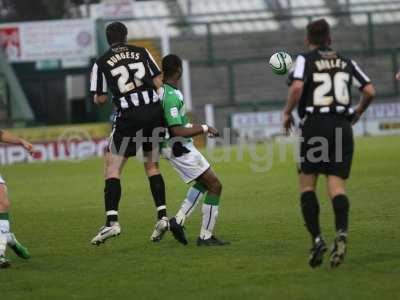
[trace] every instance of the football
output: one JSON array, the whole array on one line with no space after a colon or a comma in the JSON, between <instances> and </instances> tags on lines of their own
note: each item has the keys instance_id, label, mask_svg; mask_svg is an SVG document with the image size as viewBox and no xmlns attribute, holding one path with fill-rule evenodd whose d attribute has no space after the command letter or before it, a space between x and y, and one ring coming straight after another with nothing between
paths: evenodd
<instances>
[{"instance_id":1,"label":"football","mask_svg":"<svg viewBox=\"0 0 400 300\"><path fill-rule=\"evenodd\" d=\"M270 57L269 63L272 69L272 70L275 74L282 75L287 74L287 73L290 69L293 63L291 56L288 53L281 51L274 54Z\"/></svg>"}]
</instances>

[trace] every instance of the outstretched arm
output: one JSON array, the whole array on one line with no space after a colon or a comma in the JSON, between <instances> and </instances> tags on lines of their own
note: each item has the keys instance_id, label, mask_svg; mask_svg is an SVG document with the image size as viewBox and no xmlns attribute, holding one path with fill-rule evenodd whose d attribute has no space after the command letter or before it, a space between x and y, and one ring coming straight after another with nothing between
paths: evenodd
<instances>
[{"instance_id":1,"label":"outstretched arm","mask_svg":"<svg viewBox=\"0 0 400 300\"><path fill-rule=\"evenodd\" d=\"M1 130L0 131L0 142L2 142L10 144L20 145L27 151L31 154L34 152L33 145L28 142L25 140L7 131Z\"/></svg>"},{"instance_id":2,"label":"outstretched arm","mask_svg":"<svg viewBox=\"0 0 400 300\"><path fill-rule=\"evenodd\" d=\"M185 137L187 138L192 137L203 134L208 134L210 138L211 137L215 137L219 136L219 131L214 128L210 126L204 125L194 124L190 127L178 126L174 126L170 127L170 132L172 136L179 137Z\"/></svg>"}]
</instances>

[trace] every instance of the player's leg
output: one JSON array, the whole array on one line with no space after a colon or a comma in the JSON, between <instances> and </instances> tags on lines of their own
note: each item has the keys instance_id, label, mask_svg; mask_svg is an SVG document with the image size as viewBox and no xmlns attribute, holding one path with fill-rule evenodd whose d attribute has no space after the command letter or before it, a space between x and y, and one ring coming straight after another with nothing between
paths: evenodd
<instances>
[{"instance_id":1,"label":"player's leg","mask_svg":"<svg viewBox=\"0 0 400 300\"><path fill-rule=\"evenodd\" d=\"M321 232L319 218L320 209L319 208L319 204L317 196L315 192L318 176L319 175L313 174L308 174L300 173L299 180L300 189L301 197L301 209L305 225L312 238L312 247L310 255L309 262L310 266L314 268L322 264L323 259L323 255L326 251L326 245L322 237Z\"/></svg>"},{"instance_id":2,"label":"player's leg","mask_svg":"<svg viewBox=\"0 0 400 300\"><path fill-rule=\"evenodd\" d=\"M4 181L0 177L0 232L5 239L7 244L15 253L19 257L25 259L29 259L30 255L28 249L21 244L16 238L14 234L10 231L10 204L7 193L7 188ZM1 245L0 248L4 248Z\"/></svg>"},{"instance_id":3,"label":"player's leg","mask_svg":"<svg viewBox=\"0 0 400 300\"><path fill-rule=\"evenodd\" d=\"M335 129L334 138L332 138L332 143L334 147L330 152L330 160L327 179L327 191L332 203L335 219L336 234L332 248L331 256L330 258L332 267L337 267L343 262L346 251L349 208L349 201L345 187L346 180L350 174L354 150L354 143L352 126L348 119L340 115L335 117Z\"/></svg>"},{"instance_id":4,"label":"player's leg","mask_svg":"<svg viewBox=\"0 0 400 300\"><path fill-rule=\"evenodd\" d=\"M198 246L220 246L229 244L230 243L216 238L213 234L213 230L215 225L218 214L219 208L219 204L222 191L222 185L213 169L210 167L196 180L207 188L207 194L204 201L202 209L202 224L199 237L197 243Z\"/></svg>"},{"instance_id":5,"label":"player's leg","mask_svg":"<svg viewBox=\"0 0 400 300\"><path fill-rule=\"evenodd\" d=\"M9 232L9 209L10 205L8 200L4 193L5 193L5 186L4 184L0 184L0 225L1 223L0 230L0 268L5 268L9 267L10 263L9 259L5 257L5 255L7 244L7 238L5 234ZM3 231L5 232L3 235Z\"/></svg>"},{"instance_id":6,"label":"player's leg","mask_svg":"<svg viewBox=\"0 0 400 300\"><path fill-rule=\"evenodd\" d=\"M161 173L159 168L158 157L157 151L151 151L149 152L144 152L145 160L144 164L145 172L148 178L150 188L156 208L157 212L157 216L158 220L162 219L162 218L167 216L166 203L165 188L165 184Z\"/></svg>"},{"instance_id":7,"label":"player's leg","mask_svg":"<svg viewBox=\"0 0 400 300\"><path fill-rule=\"evenodd\" d=\"M349 200L346 194L345 185L345 180L337 176L330 175L327 179L327 185L329 197L331 198L332 202L333 209L335 217L335 221L336 235L332 249L331 258L331 266L334 267L338 266L343 262L346 251L347 236L349 213Z\"/></svg>"},{"instance_id":8,"label":"player's leg","mask_svg":"<svg viewBox=\"0 0 400 300\"><path fill-rule=\"evenodd\" d=\"M192 214L196 207L199 202L207 191L207 188L200 182L196 181L194 185L189 188L187 195L175 217L171 218L170 223L170 228L176 240L185 245L189 244L188 243L184 229L184 224L186 219Z\"/></svg>"},{"instance_id":9,"label":"player's leg","mask_svg":"<svg viewBox=\"0 0 400 300\"><path fill-rule=\"evenodd\" d=\"M150 188L156 208L158 221L156 222L154 230L150 238L154 242L159 242L163 237L165 233L169 228L169 221L167 215L166 205L165 184L161 173L160 173L158 160L159 160L158 150L151 150L153 151L144 152L145 159L144 166L145 172L148 178Z\"/></svg>"},{"instance_id":10,"label":"player's leg","mask_svg":"<svg viewBox=\"0 0 400 300\"><path fill-rule=\"evenodd\" d=\"M186 196L186 197L183 201L181 206L175 217L177 223L183 226L186 220L194 211L200 201L203 197L207 191L207 189L204 185L197 181L188 189Z\"/></svg>"},{"instance_id":11,"label":"player's leg","mask_svg":"<svg viewBox=\"0 0 400 300\"><path fill-rule=\"evenodd\" d=\"M105 180L104 197L106 216L106 221L105 226L101 227L99 233L92 239L91 244L98 245L105 242L108 238L116 236L120 234L121 230L118 220L118 212L121 195L121 186L120 179L123 168L127 160L126 157L115 154L111 152L107 152L105 155L105 171L104 169Z\"/></svg>"}]
</instances>

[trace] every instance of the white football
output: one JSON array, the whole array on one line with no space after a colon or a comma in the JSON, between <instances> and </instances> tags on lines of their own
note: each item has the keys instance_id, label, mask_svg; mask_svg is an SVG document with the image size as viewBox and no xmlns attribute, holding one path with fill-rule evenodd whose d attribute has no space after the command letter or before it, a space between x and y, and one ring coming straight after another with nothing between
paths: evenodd
<instances>
[{"instance_id":1,"label":"white football","mask_svg":"<svg viewBox=\"0 0 400 300\"><path fill-rule=\"evenodd\" d=\"M272 70L275 74L282 75L287 74L287 72L291 69L293 62L291 57L288 53L281 51L274 54L270 57L269 63L272 69Z\"/></svg>"}]
</instances>

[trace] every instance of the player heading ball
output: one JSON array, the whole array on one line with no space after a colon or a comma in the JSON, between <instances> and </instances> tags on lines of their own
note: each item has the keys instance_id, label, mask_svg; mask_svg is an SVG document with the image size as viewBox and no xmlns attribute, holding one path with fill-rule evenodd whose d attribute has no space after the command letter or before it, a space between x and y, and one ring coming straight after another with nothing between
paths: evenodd
<instances>
[{"instance_id":1,"label":"player heading ball","mask_svg":"<svg viewBox=\"0 0 400 300\"><path fill-rule=\"evenodd\" d=\"M157 228L161 227L166 231L168 227L168 219L166 215L165 185L158 167L158 155L159 149L154 148L153 133L164 127L163 111L159 96L156 91L162 84L162 77L161 72L151 54L147 49L127 44L127 29L125 25L119 22L113 22L106 27L106 35L110 48L96 60L92 69L90 89L94 96L94 103L101 105L107 101L107 92L110 91L112 95L112 101L117 111L114 121L108 149L105 159L105 181L104 196L106 215L106 222L97 235L92 239L91 244L98 245L103 243L109 238L119 235L121 230L118 220L118 212L121 195L121 186L120 179L122 171L129 157L136 156L137 151L142 148L145 158L144 166L156 207L158 217Z\"/></svg>"}]
</instances>

